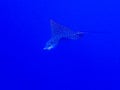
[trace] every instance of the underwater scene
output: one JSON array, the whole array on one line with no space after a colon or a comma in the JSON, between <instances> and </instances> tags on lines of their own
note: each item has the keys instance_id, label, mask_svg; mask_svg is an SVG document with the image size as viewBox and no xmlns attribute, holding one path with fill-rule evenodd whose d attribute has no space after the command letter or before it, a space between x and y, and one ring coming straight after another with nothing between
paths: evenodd
<instances>
[{"instance_id":1,"label":"underwater scene","mask_svg":"<svg viewBox=\"0 0 120 90\"><path fill-rule=\"evenodd\" d=\"M1 34L2 43L6 44L1 46L1 74L1 90L120 90L120 1L110 0L9 0L5 1L1 1L1 32L5 34Z\"/></svg>"}]
</instances>

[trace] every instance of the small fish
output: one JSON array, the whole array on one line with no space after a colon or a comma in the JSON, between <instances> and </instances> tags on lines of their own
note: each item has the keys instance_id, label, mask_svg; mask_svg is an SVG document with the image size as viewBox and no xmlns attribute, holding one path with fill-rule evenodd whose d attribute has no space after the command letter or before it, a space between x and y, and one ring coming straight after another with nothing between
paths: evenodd
<instances>
[{"instance_id":1,"label":"small fish","mask_svg":"<svg viewBox=\"0 0 120 90\"><path fill-rule=\"evenodd\" d=\"M42 49L46 50L50 50L56 47L60 40L64 38L69 39L77 40L78 39L82 36L83 36L84 32L75 32L64 26L59 24L52 20L50 20L51 27L52 35L48 42L46 44L44 48Z\"/></svg>"}]
</instances>

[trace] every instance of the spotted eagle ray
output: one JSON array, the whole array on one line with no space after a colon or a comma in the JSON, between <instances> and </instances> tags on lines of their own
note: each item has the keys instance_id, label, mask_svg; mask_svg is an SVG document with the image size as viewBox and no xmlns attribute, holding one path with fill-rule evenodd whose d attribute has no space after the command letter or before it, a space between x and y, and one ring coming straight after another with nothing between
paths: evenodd
<instances>
[{"instance_id":1,"label":"spotted eagle ray","mask_svg":"<svg viewBox=\"0 0 120 90\"><path fill-rule=\"evenodd\" d=\"M44 48L42 49L46 50L50 50L57 46L57 45L61 39L66 38L64 39L69 39L76 40L80 38L82 35L83 37L83 32L77 32L73 31L68 28L64 26L59 24L52 20L50 20L51 30L52 33L50 34L52 34L50 39L48 40Z\"/></svg>"}]
</instances>

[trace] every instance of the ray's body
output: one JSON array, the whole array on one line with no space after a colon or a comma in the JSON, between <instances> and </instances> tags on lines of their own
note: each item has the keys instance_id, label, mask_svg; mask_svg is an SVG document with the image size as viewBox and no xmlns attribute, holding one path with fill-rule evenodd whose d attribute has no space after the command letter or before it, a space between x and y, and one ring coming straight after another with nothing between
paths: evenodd
<instances>
[{"instance_id":1,"label":"ray's body","mask_svg":"<svg viewBox=\"0 0 120 90\"><path fill-rule=\"evenodd\" d=\"M56 47L59 42L62 38L71 39L75 40L80 38L83 34L83 32L75 32L64 26L59 24L52 20L50 20L51 28L52 32L52 36L51 37L46 44L44 48L44 50L50 50L55 47Z\"/></svg>"}]
</instances>

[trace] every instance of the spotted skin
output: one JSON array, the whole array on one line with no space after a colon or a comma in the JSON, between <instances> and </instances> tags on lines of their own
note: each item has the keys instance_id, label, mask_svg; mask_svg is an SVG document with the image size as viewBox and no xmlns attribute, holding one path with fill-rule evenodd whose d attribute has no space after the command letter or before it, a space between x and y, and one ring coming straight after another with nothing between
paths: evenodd
<instances>
[{"instance_id":1,"label":"spotted skin","mask_svg":"<svg viewBox=\"0 0 120 90\"><path fill-rule=\"evenodd\" d=\"M62 38L71 39L76 40L80 38L83 34L83 32L75 32L64 26L59 24L52 20L50 20L52 34L50 35L52 35L50 39L46 44L44 48L44 50L50 50L57 46L57 45Z\"/></svg>"}]
</instances>

